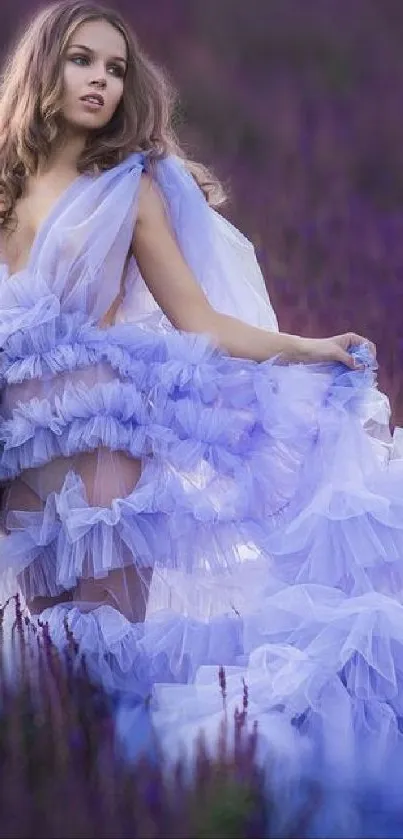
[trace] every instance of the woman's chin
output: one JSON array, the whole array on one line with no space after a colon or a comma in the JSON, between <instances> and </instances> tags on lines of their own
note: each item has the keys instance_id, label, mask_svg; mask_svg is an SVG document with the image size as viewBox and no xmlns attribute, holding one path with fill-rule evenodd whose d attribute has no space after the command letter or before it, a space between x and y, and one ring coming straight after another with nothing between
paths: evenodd
<instances>
[{"instance_id":1,"label":"woman's chin","mask_svg":"<svg viewBox=\"0 0 403 839\"><path fill-rule=\"evenodd\" d=\"M72 133L79 133L99 130L103 128L107 125L108 121L96 114L88 114L83 117L82 114L79 118L69 117L65 116L63 122L63 128Z\"/></svg>"}]
</instances>

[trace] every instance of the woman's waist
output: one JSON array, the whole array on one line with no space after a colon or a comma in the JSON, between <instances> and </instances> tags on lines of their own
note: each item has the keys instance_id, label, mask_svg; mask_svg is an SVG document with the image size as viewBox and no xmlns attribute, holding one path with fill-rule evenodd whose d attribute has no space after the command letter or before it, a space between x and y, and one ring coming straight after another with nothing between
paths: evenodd
<instances>
[{"instance_id":1,"label":"woman's waist","mask_svg":"<svg viewBox=\"0 0 403 839\"><path fill-rule=\"evenodd\" d=\"M126 381L123 377L117 376L116 371L106 362L101 361L86 366L30 377L17 382L4 382L1 394L1 414L3 419L9 419L16 407L23 405L34 400L47 400L51 405L61 400L67 388L78 388L89 391L97 385L117 381Z\"/></svg>"},{"instance_id":2,"label":"woman's waist","mask_svg":"<svg viewBox=\"0 0 403 839\"><path fill-rule=\"evenodd\" d=\"M9 336L0 353L0 380L2 391L9 389L20 397L29 392L34 395L64 386L64 379L78 378L88 385L116 377L143 385L148 370L168 365L172 374L172 366L177 366L179 370L208 364L222 355L211 343L208 336L179 333L173 328L169 331L159 328L154 319L139 322L127 321L103 326L89 318L83 313L75 311L70 313L60 313L55 317L29 330L19 330Z\"/></svg>"}]
</instances>

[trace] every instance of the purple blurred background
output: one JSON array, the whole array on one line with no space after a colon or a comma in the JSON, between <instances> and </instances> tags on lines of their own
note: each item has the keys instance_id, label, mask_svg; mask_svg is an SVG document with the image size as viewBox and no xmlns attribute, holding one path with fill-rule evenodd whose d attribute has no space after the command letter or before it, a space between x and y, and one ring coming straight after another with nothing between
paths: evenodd
<instances>
[{"instance_id":1,"label":"purple blurred background","mask_svg":"<svg viewBox=\"0 0 403 839\"><path fill-rule=\"evenodd\" d=\"M304 334L324 335L350 329L367 335L378 343L381 386L391 397L394 421L403 424L403 385L400 374L403 358L403 332L401 324L403 284L403 0L193 0L114 0L109 4L125 12L150 55L165 66L181 94L177 115L180 135L190 154L212 165L230 187L231 200L224 212L254 241L283 330ZM1 46L5 48L28 15L41 5L31 0L14 0L0 7Z\"/></svg>"}]
</instances>

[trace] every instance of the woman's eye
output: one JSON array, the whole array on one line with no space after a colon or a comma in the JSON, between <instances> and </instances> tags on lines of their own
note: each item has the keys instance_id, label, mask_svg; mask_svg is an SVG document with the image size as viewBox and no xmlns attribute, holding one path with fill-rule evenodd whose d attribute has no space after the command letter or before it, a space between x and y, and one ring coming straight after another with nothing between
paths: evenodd
<instances>
[{"instance_id":1,"label":"woman's eye","mask_svg":"<svg viewBox=\"0 0 403 839\"><path fill-rule=\"evenodd\" d=\"M120 78L123 78L124 74L124 70L121 66L117 65L113 65L109 68L113 73L113 75L115 75Z\"/></svg>"},{"instance_id":2,"label":"woman's eye","mask_svg":"<svg viewBox=\"0 0 403 839\"><path fill-rule=\"evenodd\" d=\"M77 63L80 67L81 63L85 65L89 63L89 58L83 55L77 55L75 56L71 56L71 60L75 63Z\"/></svg>"},{"instance_id":3,"label":"woman's eye","mask_svg":"<svg viewBox=\"0 0 403 839\"><path fill-rule=\"evenodd\" d=\"M89 57L84 55L79 54L77 55L73 55L69 57L69 60L79 66L88 66L90 62ZM117 64L109 65L108 71L113 75L119 78L123 78L125 74L125 71L123 67Z\"/></svg>"}]
</instances>

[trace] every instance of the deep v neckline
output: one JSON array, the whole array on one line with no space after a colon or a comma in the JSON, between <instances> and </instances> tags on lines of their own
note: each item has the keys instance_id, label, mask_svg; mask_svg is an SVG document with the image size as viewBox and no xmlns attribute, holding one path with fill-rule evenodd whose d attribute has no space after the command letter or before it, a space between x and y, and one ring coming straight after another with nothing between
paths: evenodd
<instances>
[{"instance_id":1,"label":"deep v neckline","mask_svg":"<svg viewBox=\"0 0 403 839\"><path fill-rule=\"evenodd\" d=\"M103 177L108 173L113 175L136 164L144 166L145 154L141 152L133 152L115 166L94 175L90 173L79 173L61 192L54 202L34 235L26 264L16 271L12 271L6 260L2 256L0 242L0 282L18 277L33 268L36 259L54 222L78 195L83 184L90 183Z\"/></svg>"},{"instance_id":2,"label":"deep v neckline","mask_svg":"<svg viewBox=\"0 0 403 839\"><path fill-rule=\"evenodd\" d=\"M40 223L34 235L26 264L15 271L11 270L9 265L0 252L0 266L6 271L8 280L25 272L32 266L34 259L46 236L48 231L57 215L61 212L64 206L71 198L76 189L85 179L89 177L87 174L83 173L77 175L60 193L51 206L48 212Z\"/></svg>"}]
</instances>

